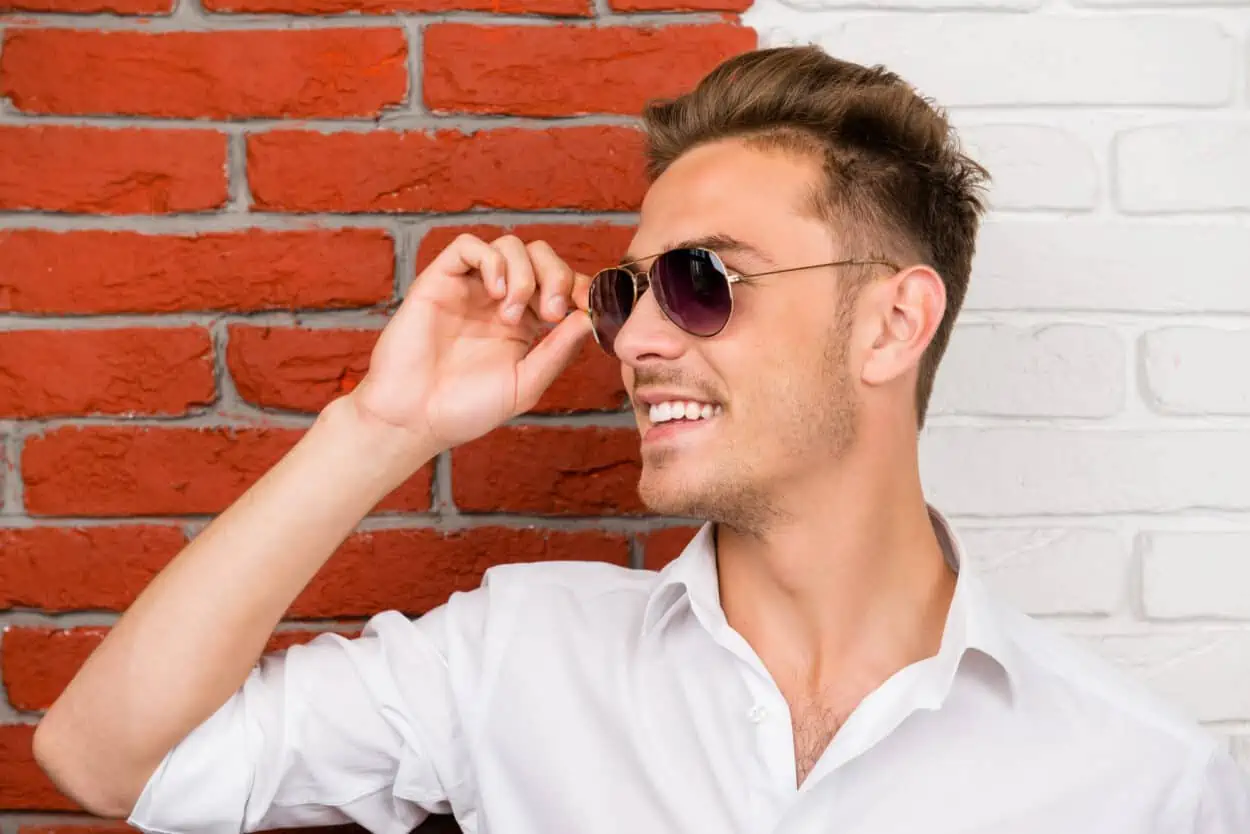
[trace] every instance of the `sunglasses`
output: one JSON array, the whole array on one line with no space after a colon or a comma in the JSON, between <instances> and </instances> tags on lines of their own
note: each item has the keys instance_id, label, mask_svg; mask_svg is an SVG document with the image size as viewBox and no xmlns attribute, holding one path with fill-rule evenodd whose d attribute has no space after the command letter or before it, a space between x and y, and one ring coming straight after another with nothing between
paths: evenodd
<instances>
[{"instance_id":1,"label":"sunglasses","mask_svg":"<svg viewBox=\"0 0 1250 834\"><path fill-rule=\"evenodd\" d=\"M715 252L701 248L679 248L655 256L646 274L639 274L628 268L649 258L644 258L601 270L593 277L589 290L589 312L596 341L607 354L615 356L614 343L642 294L651 287L662 314L681 330L698 337L711 337L721 332L729 322L734 308L732 285L747 279L814 268L850 265L885 265L898 272L900 267L885 260L853 259L747 274L731 272Z\"/></svg>"}]
</instances>

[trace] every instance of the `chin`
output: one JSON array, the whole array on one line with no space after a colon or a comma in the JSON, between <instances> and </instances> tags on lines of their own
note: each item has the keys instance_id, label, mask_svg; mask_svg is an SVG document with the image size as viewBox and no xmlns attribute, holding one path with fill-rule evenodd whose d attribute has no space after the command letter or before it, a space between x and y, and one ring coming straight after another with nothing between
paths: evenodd
<instances>
[{"instance_id":1,"label":"chin","mask_svg":"<svg viewBox=\"0 0 1250 834\"><path fill-rule=\"evenodd\" d=\"M727 471L701 466L697 472L687 471L674 463L666 464L656 461L645 461L638 487L639 497L650 512L661 515L722 523L732 526L753 526L764 507L750 479L734 475Z\"/></svg>"}]
</instances>

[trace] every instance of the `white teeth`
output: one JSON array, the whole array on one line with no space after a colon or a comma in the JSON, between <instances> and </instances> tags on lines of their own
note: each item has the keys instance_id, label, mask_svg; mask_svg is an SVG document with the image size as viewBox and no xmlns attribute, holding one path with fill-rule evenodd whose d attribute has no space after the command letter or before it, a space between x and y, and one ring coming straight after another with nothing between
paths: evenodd
<instances>
[{"instance_id":1,"label":"white teeth","mask_svg":"<svg viewBox=\"0 0 1250 834\"><path fill-rule=\"evenodd\" d=\"M654 424L662 423L678 419L690 420L707 419L724 413L722 407L718 405L688 401L667 401L650 406L649 419Z\"/></svg>"}]
</instances>

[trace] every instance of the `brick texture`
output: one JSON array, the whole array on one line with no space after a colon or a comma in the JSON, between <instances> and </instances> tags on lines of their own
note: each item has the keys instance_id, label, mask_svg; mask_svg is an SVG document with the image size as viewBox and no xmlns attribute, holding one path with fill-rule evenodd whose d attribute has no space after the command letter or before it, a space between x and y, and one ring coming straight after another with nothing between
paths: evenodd
<instances>
[{"instance_id":1,"label":"brick texture","mask_svg":"<svg viewBox=\"0 0 1250 834\"><path fill-rule=\"evenodd\" d=\"M216 513L226 508L293 446L301 434L298 430L261 428L229 429L94 427L64 427L26 441L22 458L26 505L32 515L87 516L172 515ZM380 503L379 509L423 510L429 508L430 472L426 467Z\"/></svg>"},{"instance_id":2,"label":"brick texture","mask_svg":"<svg viewBox=\"0 0 1250 834\"><path fill-rule=\"evenodd\" d=\"M637 514L643 511L635 489L639 472L637 435L635 431L590 428L564 429L533 426L503 428L452 452L453 495L456 506L463 512L514 512L547 515L608 515Z\"/></svg>"},{"instance_id":3,"label":"brick texture","mask_svg":"<svg viewBox=\"0 0 1250 834\"><path fill-rule=\"evenodd\" d=\"M0 332L0 417L22 418L100 414L136 414L179 415L212 402L216 394L213 373L213 350L209 332L199 327L173 329L141 328L68 332L47 330Z\"/></svg>"},{"instance_id":4,"label":"brick texture","mask_svg":"<svg viewBox=\"0 0 1250 834\"><path fill-rule=\"evenodd\" d=\"M0 232L0 311L34 314L166 313L196 311L252 312L287 309L331 309L371 306L391 299L394 276L393 240L383 231L360 229L272 232L256 230L188 236L105 231L54 232L26 229Z\"/></svg>"},{"instance_id":5,"label":"brick texture","mask_svg":"<svg viewBox=\"0 0 1250 834\"><path fill-rule=\"evenodd\" d=\"M689 12L712 11L739 12L746 11L751 5L750 0L609 0L609 6L616 12Z\"/></svg>"},{"instance_id":6,"label":"brick texture","mask_svg":"<svg viewBox=\"0 0 1250 834\"><path fill-rule=\"evenodd\" d=\"M172 12L174 0L0 0L0 13L50 13L73 14L95 14L104 13L118 15L162 15Z\"/></svg>"},{"instance_id":7,"label":"brick texture","mask_svg":"<svg viewBox=\"0 0 1250 834\"><path fill-rule=\"evenodd\" d=\"M223 207L227 198L225 134L210 130L163 130L58 126L21 127L0 125L0 211L30 210L92 214L161 214L204 211Z\"/></svg>"},{"instance_id":8,"label":"brick texture","mask_svg":"<svg viewBox=\"0 0 1250 834\"><path fill-rule=\"evenodd\" d=\"M468 12L492 12L511 15L544 15L575 18L592 16L591 0L204 0L203 5L208 11L221 12L277 13L304 15L315 15L356 13L367 14Z\"/></svg>"},{"instance_id":9,"label":"brick texture","mask_svg":"<svg viewBox=\"0 0 1250 834\"><path fill-rule=\"evenodd\" d=\"M111 31L14 29L6 32L0 57L0 90L21 110L38 113L79 114L119 114L185 118L204 118L372 116L403 102L407 90L406 43L402 30L382 28L357 29L337 28L320 30L145 33ZM330 86L321 82L328 76L335 80Z\"/></svg>"},{"instance_id":10,"label":"brick texture","mask_svg":"<svg viewBox=\"0 0 1250 834\"><path fill-rule=\"evenodd\" d=\"M61 794L34 761L31 745L34 729L33 725L0 725L0 808L15 810L40 811L70 811L81 810L73 801Z\"/></svg>"},{"instance_id":11,"label":"brick texture","mask_svg":"<svg viewBox=\"0 0 1250 834\"><path fill-rule=\"evenodd\" d=\"M1195 121L1179 124L1155 125L1122 132L1117 138L1115 153L1119 205L1127 212L1173 214L1200 211L1244 211L1250 208L1250 154L1245 153L1250 140L1250 117L1235 122L1217 125Z\"/></svg>"},{"instance_id":12,"label":"brick texture","mask_svg":"<svg viewBox=\"0 0 1250 834\"><path fill-rule=\"evenodd\" d=\"M54 612L85 610L120 610L131 602L137 590L145 585L188 541L181 527L166 525L127 524L118 526L44 527L0 530L0 599L6 608L37 608Z\"/></svg>"},{"instance_id":13,"label":"brick texture","mask_svg":"<svg viewBox=\"0 0 1250 834\"><path fill-rule=\"evenodd\" d=\"M969 324L953 335L940 384L936 385L930 413L1036 417L1107 417L1122 409L1126 395L1126 348L1121 337L1110 328L1085 325L1053 324L1035 328Z\"/></svg>"},{"instance_id":14,"label":"brick texture","mask_svg":"<svg viewBox=\"0 0 1250 834\"><path fill-rule=\"evenodd\" d=\"M385 131L324 134L284 130L261 133L248 138L248 180L258 210L305 212L459 212L483 208L526 210L565 209L628 211L637 208L645 188L641 155L641 135L633 129L606 126L553 128L544 131L504 128L469 134L452 131L429 133ZM528 161L523 167L511 163L519 158Z\"/></svg>"},{"instance_id":15,"label":"brick texture","mask_svg":"<svg viewBox=\"0 0 1250 834\"><path fill-rule=\"evenodd\" d=\"M862 16L818 32L815 40L828 51L847 60L885 63L949 106L1085 105L1222 105L1232 97L1238 52L1233 37L1216 21L1194 16L1165 17L1136 15L1094 17L923 14ZM1152 55L1156 61L1145 73L1135 56ZM953 54L965 55L965 61L949 60Z\"/></svg>"},{"instance_id":16,"label":"brick texture","mask_svg":"<svg viewBox=\"0 0 1250 834\"><path fill-rule=\"evenodd\" d=\"M483 26L450 23L430 26L424 34L423 89L427 106L436 111L547 116L560 116L601 112L629 114L638 112L651 97L671 97L690 87L725 58L756 46L753 30L726 24L648 28L618 27L589 28L579 27Z\"/></svg>"}]
</instances>

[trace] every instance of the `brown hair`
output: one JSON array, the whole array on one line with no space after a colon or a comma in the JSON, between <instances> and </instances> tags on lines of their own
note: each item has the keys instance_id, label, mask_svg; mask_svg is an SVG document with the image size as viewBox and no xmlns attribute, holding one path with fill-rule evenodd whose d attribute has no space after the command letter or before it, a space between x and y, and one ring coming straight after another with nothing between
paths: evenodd
<instances>
[{"instance_id":1,"label":"brown hair","mask_svg":"<svg viewBox=\"0 0 1250 834\"><path fill-rule=\"evenodd\" d=\"M989 178L987 171L962 153L945 114L893 73L881 67L866 67L836 59L813 45L754 50L728 59L704 78L694 90L675 99L650 103L642 114L647 137L648 176L656 178L685 151L711 141L738 136L767 147L819 154L826 176L825 186L813 195L816 215L838 225L850 245L884 247L886 251L852 252L851 256L917 260L932 266L944 281L947 297L946 311L921 364L915 402L919 425L923 426L936 372L967 291L980 216L984 208L979 192Z\"/></svg>"}]
</instances>

